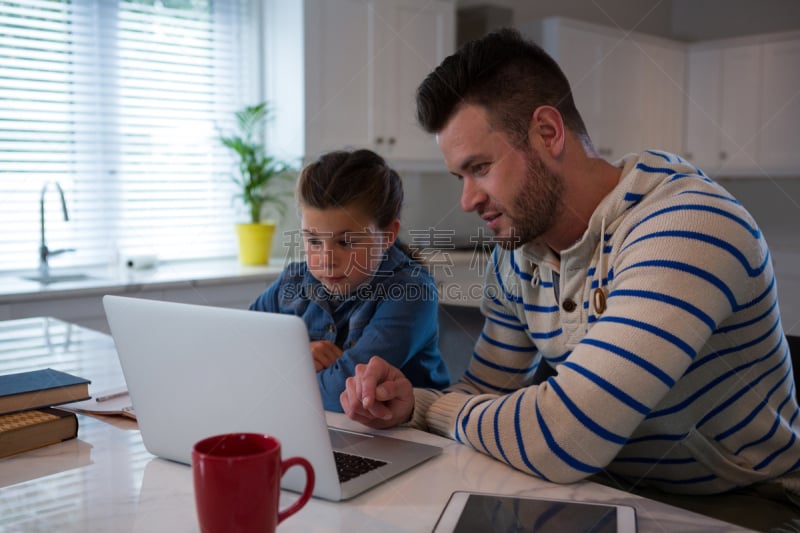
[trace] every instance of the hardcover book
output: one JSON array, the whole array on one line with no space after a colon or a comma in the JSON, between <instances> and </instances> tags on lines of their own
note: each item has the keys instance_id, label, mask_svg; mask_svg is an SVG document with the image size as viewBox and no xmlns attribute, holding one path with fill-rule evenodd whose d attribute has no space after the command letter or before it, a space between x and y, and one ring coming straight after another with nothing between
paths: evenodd
<instances>
[{"instance_id":1,"label":"hardcover book","mask_svg":"<svg viewBox=\"0 0 800 533\"><path fill-rule=\"evenodd\" d=\"M42 409L25 411L8 414L0 415L0 457L5 457L77 437L78 425L76 414L51 408Z\"/></svg>"},{"instance_id":2,"label":"hardcover book","mask_svg":"<svg viewBox=\"0 0 800 533\"><path fill-rule=\"evenodd\" d=\"M36 409L90 398L88 391L89 380L49 368L39 370L10 374L0 376L0 414L6 414L21 411Z\"/></svg>"}]
</instances>

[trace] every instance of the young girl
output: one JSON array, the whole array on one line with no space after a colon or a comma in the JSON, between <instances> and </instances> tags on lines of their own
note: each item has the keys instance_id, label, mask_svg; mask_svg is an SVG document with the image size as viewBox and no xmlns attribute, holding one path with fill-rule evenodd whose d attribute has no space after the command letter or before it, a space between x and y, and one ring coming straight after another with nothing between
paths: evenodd
<instances>
[{"instance_id":1,"label":"young girl","mask_svg":"<svg viewBox=\"0 0 800 533\"><path fill-rule=\"evenodd\" d=\"M312 353L325 409L341 412L339 397L357 364L366 362L376 354L402 370L416 387L441 388L450 384L449 374L438 348L437 291L431 275L397 241L403 194L401 179L378 155L367 149L352 152L338 151L326 154L302 170L297 187L297 201L300 214L306 261L289 264L275 282L250 306L251 310L293 314L302 317L308 327Z\"/></svg>"}]
</instances>

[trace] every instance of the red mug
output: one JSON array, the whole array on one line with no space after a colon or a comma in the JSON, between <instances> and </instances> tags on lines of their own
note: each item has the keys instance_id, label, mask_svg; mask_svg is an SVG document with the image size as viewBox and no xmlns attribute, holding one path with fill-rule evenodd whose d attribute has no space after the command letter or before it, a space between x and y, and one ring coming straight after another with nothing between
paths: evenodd
<instances>
[{"instance_id":1,"label":"red mug","mask_svg":"<svg viewBox=\"0 0 800 533\"><path fill-rule=\"evenodd\" d=\"M305 458L293 457L282 461L280 442L272 436L250 433L230 433L207 438L195 443L192 452L192 462L195 496L200 528L204 533L231 532L274 532L278 524L301 509L308 501L314 488L315 476L311 465ZM306 483L304 491L298 500L284 510L279 510L280 479L289 468L298 465L306 470Z\"/></svg>"}]
</instances>

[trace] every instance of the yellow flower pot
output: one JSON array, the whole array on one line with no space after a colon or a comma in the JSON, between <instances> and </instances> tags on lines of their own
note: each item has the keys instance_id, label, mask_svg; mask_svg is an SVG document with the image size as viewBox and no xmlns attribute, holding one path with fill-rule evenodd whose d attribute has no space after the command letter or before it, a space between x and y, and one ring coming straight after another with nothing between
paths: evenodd
<instances>
[{"instance_id":1,"label":"yellow flower pot","mask_svg":"<svg viewBox=\"0 0 800 533\"><path fill-rule=\"evenodd\" d=\"M263 265L268 263L272 245L272 241L276 226L274 222L263 222L259 223L248 223L236 224L236 228L239 242L239 259L242 264L247 265Z\"/></svg>"}]
</instances>

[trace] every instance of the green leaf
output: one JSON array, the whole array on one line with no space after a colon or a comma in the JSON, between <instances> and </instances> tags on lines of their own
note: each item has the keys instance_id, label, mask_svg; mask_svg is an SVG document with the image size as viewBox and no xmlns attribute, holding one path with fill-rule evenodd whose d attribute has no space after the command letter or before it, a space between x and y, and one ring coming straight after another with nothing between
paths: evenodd
<instances>
[{"instance_id":1,"label":"green leaf","mask_svg":"<svg viewBox=\"0 0 800 533\"><path fill-rule=\"evenodd\" d=\"M241 201L249 211L251 222L260 222L265 207L269 206L274 207L280 216L284 216L288 198L292 192L280 186L293 180L296 175L296 168L290 163L268 155L264 144L266 123L271 117L271 111L266 101L261 103L243 108L235 113L238 131L232 134L220 134L220 142L238 155L237 172L230 177L240 190L233 197Z\"/></svg>"}]
</instances>

